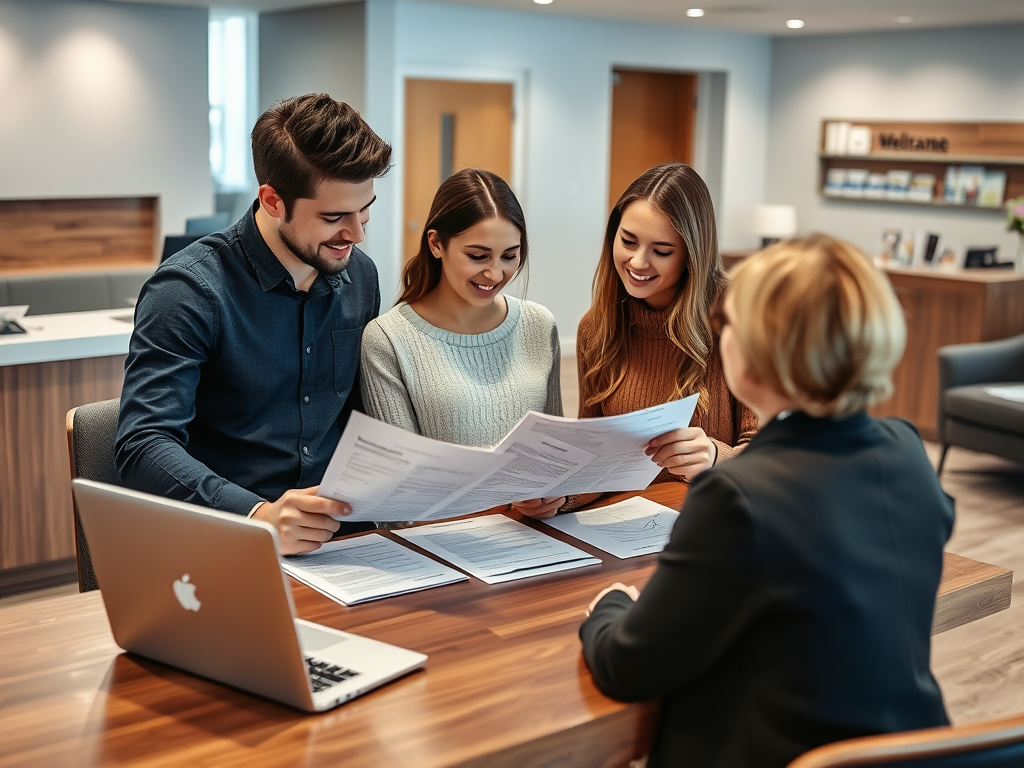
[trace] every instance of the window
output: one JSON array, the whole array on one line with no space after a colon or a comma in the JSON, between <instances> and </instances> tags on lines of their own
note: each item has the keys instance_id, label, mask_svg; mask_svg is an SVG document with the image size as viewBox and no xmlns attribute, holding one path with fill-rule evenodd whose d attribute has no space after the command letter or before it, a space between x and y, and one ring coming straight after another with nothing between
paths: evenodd
<instances>
[{"instance_id":1,"label":"window","mask_svg":"<svg viewBox=\"0 0 1024 768\"><path fill-rule=\"evenodd\" d=\"M211 12L209 23L209 83L210 163L215 189L218 193L247 191L254 187L249 141L251 127L255 120L256 68L256 15L250 14Z\"/></svg>"}]
</instances>

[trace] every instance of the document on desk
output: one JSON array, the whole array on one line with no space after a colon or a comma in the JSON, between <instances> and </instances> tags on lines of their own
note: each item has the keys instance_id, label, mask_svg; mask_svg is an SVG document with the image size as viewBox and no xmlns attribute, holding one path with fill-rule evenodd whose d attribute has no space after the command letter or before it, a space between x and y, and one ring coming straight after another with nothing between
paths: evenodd
<instances>
[{"instance_id":1,"label":"document on desk","mask_svg":"<svg viewBox=\"0 0 1024 768\"><path fill-rule=\"evenodd\" d=\"M466 580L467 576L378 534L368 535L326 543L315 552L282 558L282 568L292 577L342 604L351 605Z\"/></svg>"},{"instance_id":2,"label":"document on desk","mask_svg":"<svg viewBox=\"0 0 1024 768\"><path fill-rule=\"evenodd\" d=\"M557 483L544 489L543 497L567 496L580 493L643 490L661 471L643 451L651 439L666 432L689 425L697 404L698 394L682 399L621 415L586 419L570 419L529 412L494 450L499 453L507 449L508 444L526 440L526 433L539 434L592 453L594 458Z\"/></svg>"},{"instance_id":3,"label":"document on desk","mask_svg":"<svg viewBox=\"0 0 1024 768\"><path fill-rule=\"evenodd\" d=\"M409 528L394 533L490 585L543 574L600 564L600 560L583 551L502 515L496 514Z\"/></svg>"},{"instance_id":4,"label":"document on desk","mask_svg":"<svg viewBox=\"0 0 1024 768\"><path fill-rule=\"evenodd\" d=\"M559 515L540 521L621 559L661 552L667 544L679 512L645 498L637 497L595 509Z\"/></svg>"}]
</instances>

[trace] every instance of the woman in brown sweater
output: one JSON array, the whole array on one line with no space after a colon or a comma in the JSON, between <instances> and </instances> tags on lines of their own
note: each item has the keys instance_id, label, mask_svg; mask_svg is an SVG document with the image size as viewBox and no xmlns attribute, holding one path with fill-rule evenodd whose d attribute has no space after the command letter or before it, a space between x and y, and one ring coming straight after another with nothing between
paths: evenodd
<instances>
[{"instance_id":1,"label":"woman in brown sweater","mask_svg":"<svg viewBox=\"0 0 1024 768\"><path fill-rule=\"evenodd\" d=\"M709 314L724 292L726 282L718 246L714 211L706 185L695 171L682 163L667 163L650 169L633 182L621 196L609 216L602 252L593 285L593 304L580 323L577 336L580 417L619 415L699 392L700 398L691 426L652 439L646 451L663 470L653 482L688 481L705 469L734 456L757 431L756 415L729 393L723 374L717 335L713 333ZM529 503L513 505L528 516L543 517L587 503L597 495L573 497L566 503L552 499L532 507Z\"/></svg>"}]
</instances>

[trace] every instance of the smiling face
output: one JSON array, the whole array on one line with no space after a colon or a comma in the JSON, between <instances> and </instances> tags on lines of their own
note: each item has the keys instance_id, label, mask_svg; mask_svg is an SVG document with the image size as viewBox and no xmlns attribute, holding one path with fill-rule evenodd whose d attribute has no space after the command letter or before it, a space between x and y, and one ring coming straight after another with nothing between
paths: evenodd
<instances>
[{"instance_id":1,"label":"smiling face","mask_svg":"<svg viewBox=\"0 0 1024 768\"><path fill-rule=\"evenodd\" d=\"M618 275L630 296L645 301L652 309L661 310L671 305L678 291L680 281L685 279L687 262L685 245L668 218L642 199L629 204L624 210L612 249L612 258Z\"/></svg>"},{"instance_id":2,"label":"smiling face","mask_svg":"<svg viewBox=\"0 0 1024 768\"><path fill-rule=\"evenodd\" d=\"M428 239L433 257L441 259L442 273L437 289L443 293L446 302L481 308L490 306L500 291L514 276L520 265L521 236L517 227L505 219L495 217L478 222L463 232L450 238L446 247L435 230L428 231Z\"/></svg>"},{"instance_id":3,"label":"smiling face","mask_svg":"<svg viewBox=\"0 0 1024 768\"><path fill-rule=\"evenodd\" d=\"M369 206L375 199L372 179L361 183L352 183L335 180L325 180L318 187L313 198L297 198L286 217L280 198L272 197L279 205L275 210L278 223L277 234L286 253L278 253L279 260L291 257L323 274L338 274L347 267L353 246L364 239L366 225L369 219Z\"/></svg>"}]
</instances>

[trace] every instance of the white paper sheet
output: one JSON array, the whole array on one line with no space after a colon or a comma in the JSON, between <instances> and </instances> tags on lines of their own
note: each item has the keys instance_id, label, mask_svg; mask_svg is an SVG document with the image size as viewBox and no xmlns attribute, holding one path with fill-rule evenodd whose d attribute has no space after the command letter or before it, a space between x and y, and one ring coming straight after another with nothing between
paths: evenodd
<instances>
[{"instance_id":1,"label":"white paper sheet","mask_svg":"<svg viewBox=\"0 0 1024 768\"><path fill-rule=\"evenodd\" d=\"M501 453L509 443L525 441L524 433L538 433L559 440L595 454L595 458L559 484L546 489L544 496L566 496L580 493L643 490L661 471L643 451L651 439L666 432L689 425L697 404L698 394L678 400L622 415L587 419L570 419L529 412L494 450Z\"/></svg>"},{"instance_id":2,"label":"white paper sheet","mask_svg":"<svg viewBox=\"0 0 1024 768\"><path fill-rule=\"evenodd\" d=\"M579 420L528 412L493 451L463 447L426 438L380 422L357 412L353 413L320 484L320 495L348 502L354 511L345 521L419 521L440 520L481 511L511 502L579 493L643 490L661 471L643 451L652 437L689 425L699 396L693 396L623 415Z\"/></svg>"},{"instance_id":3,"label":"white paper sheet","mask_svg":"<svg viewBox=\"0 0 1024 768\"><path fill-rule=\"evenodd\" d=\"M354 411L320 484L319 495L348 502L352 507L352 514L341 519L349 522L364 521L414 521L424 519L432 508L441 506L451 497L460 494L510 461L514 457L432 440L376 420Z\"/></svg>"},{"instance_id":4,"label":"white paper sheet","mask_svg":"<svg viewBox=\"0 0 1024 768\"><path fill-rule=\"evenodd\" d=\"M583 551L502 515L483 516L400 530L396 534L489 584L494 584L559 571L600 564L600 560Z\"/></svg>"},{"instance_id":5,"label":"white paper sheet","mask_svg":"<svg viewBox=\"0 0 1024 768\"><path fill-rule=\"evenodd\" d=\"M679 513L671 508L641 497L637 497L595 509L559 515L540 521L617 557L623 559L662 551L667 543Z\"/></svg>"},{"instance_id":6,"label":"white paper sheet","mask_svg":"<svg viewBox=\"0 0 1024 768\"><path fill-rule=\"evenodd\" d=\"M989 395L1013 402L1024 403L1024 384L1016 385L990 386L984 388L984 391Z\"/></svg>"},{"instance_id":7,"label":"white paper sheet","mask_svg":"<svg viewBox=\"0 0 1024 768\"><path fill-rule=\"evenodd\" d=\"M287 573L303 583L345 605L351 605L465 580L465 575L378 534L370 534L349 539L328 542L315 552L282 558L282 566Z\"/></svg>"}]
</instances>

